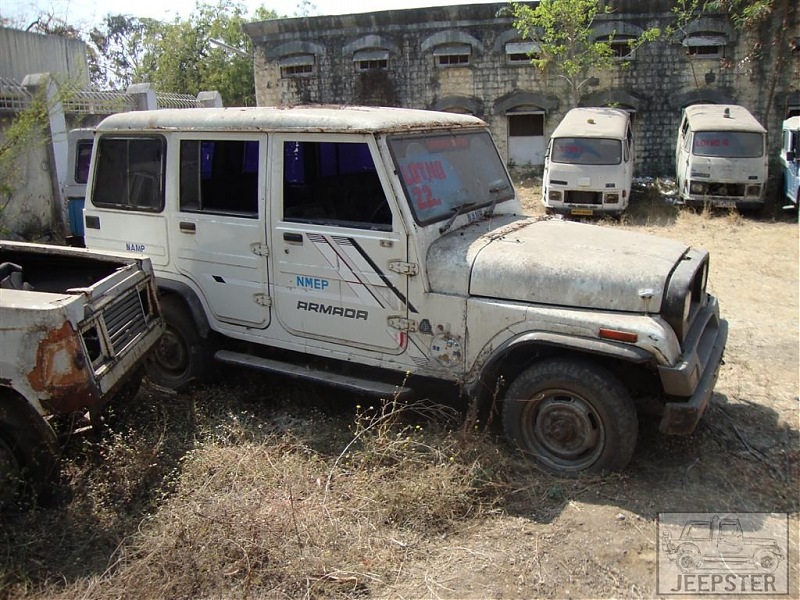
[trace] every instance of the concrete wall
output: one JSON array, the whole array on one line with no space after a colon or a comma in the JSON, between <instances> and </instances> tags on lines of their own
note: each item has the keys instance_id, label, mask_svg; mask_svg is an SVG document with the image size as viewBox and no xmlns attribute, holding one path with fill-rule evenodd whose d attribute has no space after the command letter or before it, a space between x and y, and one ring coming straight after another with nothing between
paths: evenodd
<instances>
[{"instance_id":1,"label":"concrete wall","mask_svg":"<svg viewBox=\"0 0 800 600\"><path fill-rule=\"evenodd\" d=\"M48 74L25 75L21 84L6 79L8 85L0 86L0 146L6 141L9 128L20 112L32 106L35 98L46 97L47 120L23 147L13 147L14 161L3 160L1 177L13 184L12 193L0 196L0 237L49 240L62 243L69 234L68 206L65 195L69 150L67 132L75 128L92 128L110 114L131 110L152 110L165 107L182 108L207 106L222 107L222 100L218 92L202 92L196 97L179 94L159 94L148 84L133 84L124 92L107 92L85 89L62 94L55 76Z\"/></svg>"},{"instance_id":2,"label":"concrete wall","mask_svg":"<svg viewBox=\"0 0 800 600\"><path fill-rule=\"evenodd\" d=\"M89 84L89 77L86 44L80 40L68 39L56 36L51 36L0 27L0 77L21 81L29 73L54 73L64 80L80 86Z\"/></svg>"},{"instance_id":3,"label":"concrete wall","mask_svg":"<svg viewBox=\"0 0 800 600\"><path fill-rule=\"evenodd\" d=\"M257 46L254 62L257 103L262 106L316 103L384 105L469 112L487 120L502 153L508 157L508 115L518 111L543 111L546 140L570 106L568 89L562 78L541 72L529 64L510 64L505 57L505 43L519 41L510 16L497 16L508 4L498 3L381 12L339 16L279 19L245 25L245 30ZM797 9L792 1L788 0L790 16L785 42L779 49L772 44L781 28L781 11L751 39L742 37L722 16L706 17L693 25L694 32L711 31L727 36L724 58L691 58L681 40L656 42L637 50L634 58L596 75L582 90L580 105L613 104L635 111L637 175L672 174L675 138L682 107L699 101L740 103L762 120L768 115L767 127L774 143L788 103L800 105L800 51L791 49L791 43L800 37ZM646 3L626 0L610 2L615 12L597 19L597 32L637 32L652 26L666 27L671 21L671 0L655 0ZM435 49L446 42L468 45L471 52L469 66L437 66L434 56ZM377 48L388 50L388 69L358 72L354 64L355 52ZM292 77L281 75L281 65L300 55L314 56L313 72ZM758 62L743 61L754 41L762 46ZM770 108L766 105L776 68L780 68Z\"/></svg>"}]
</instances>

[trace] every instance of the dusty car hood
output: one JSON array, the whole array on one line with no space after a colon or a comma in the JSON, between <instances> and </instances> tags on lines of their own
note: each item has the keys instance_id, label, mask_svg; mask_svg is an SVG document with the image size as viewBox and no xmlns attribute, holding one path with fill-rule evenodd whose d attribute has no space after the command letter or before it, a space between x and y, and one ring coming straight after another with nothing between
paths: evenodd
<instances>
[{"instance_id":1,"label":"dusty car hood","mask_svg":"<svg viewBox=\"0 0 800 600\"><path fill-rule=\"evenodd\" d=\"M428 250L427 267L432 291L553 305L621 311L654 312L660 310L665 284L672 270L688 249L685 244L654 236L623 231L615 228L556 220L517 219L504 223L479 223L450 233L435 241ZM649 289L653 298L646 302L639 294Z\"/></svg>"}]
</instances>

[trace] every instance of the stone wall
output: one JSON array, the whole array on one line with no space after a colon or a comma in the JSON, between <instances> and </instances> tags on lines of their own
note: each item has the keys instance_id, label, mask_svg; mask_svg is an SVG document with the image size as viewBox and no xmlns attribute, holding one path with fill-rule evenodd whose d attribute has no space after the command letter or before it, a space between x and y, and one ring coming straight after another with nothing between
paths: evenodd
<instances>
[{"instance_id":1,"label":"stone wall","mask_svg":"<svg viewBox=\"0 0 800 600\"><path fill-rule=\"evenodd\" d=\"M509 157L509 114L542 113L546 140L570 106L568 86L557 76L539 71L527 62L509 63L505 44L519 42L511 17L501 15L507 3L502 3L377 12L367 14L279 19L245 25L245 30L257 46L254 61L257 103L262 106L317 103L382 105L467 112L487 120L503 156ZM638 49L631 60L620 60L613 69L599 73L581 90L581 106L613 104L635 112L637 175L673 174L674 146L681 108L696 102L737 103L745 106L769 128L773 151L782 120L792 105L800 111L800 51L796 49L800 33L797 8L791 0L778 0L778 9L769 23L751 37L743 36L722 16L707 16L691 24L690 35L713 33L724 38L724 57L691 58L681 39L659 41ZM610 3L615 11L596 20L597 35L615 32L633 34L652 26L666 27L672 20L670 0L643 2L619 0ZM437 66L436 51L453 46L469 52L468 65ZM359 70L356 60L361 55L377 60L385 56L385 68ZM781 30L784 2L789 18L781 47L772 44ZM762 49L758 62L742 61L755 41ZM297 61L306 61L306 73L291 72ZM772 105L766 106L773 84Z\"/></svg>"}]
</instances>

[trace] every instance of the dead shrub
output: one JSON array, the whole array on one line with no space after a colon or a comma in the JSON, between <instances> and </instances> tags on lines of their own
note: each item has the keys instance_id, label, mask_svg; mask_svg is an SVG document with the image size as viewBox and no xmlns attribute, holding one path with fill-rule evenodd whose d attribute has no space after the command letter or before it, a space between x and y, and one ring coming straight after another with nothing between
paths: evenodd
<instances>
[{"instance_id":1,"label":"dead shrub","mask_svg":"<svg viewBox=\"0 0 800 600\"><path fill-rule=\"evenodd\" d=\"M459 429L458 414L439 406L383 401L357 408L355 418L349 423L312 412L296 415L273 409L268 419L240 405L234 392L212 388L205 392L211 404L179 399L171 406L184 416L177 429L183 442L177 444L164 416L159 427L151 426L137 437L135 428L108 435L99 444L105 460L97 472L88 472L92 482L68 509L101 518L120 537L113 552L105 542L106 560L102 567L97 556L93 574L73 579L70 583L50 581L40 573L30 572L8 588L22 595L72 598L145 597L192 598L227 597L351 597L394 579L401 565L433 535L444 534L495 509L506 490L506 458L489 439ZM115 529L111 515L120 502L130 511L144 481L148 483L150 501L140 503L139 522ZM159 471L158 466L173 444L183 447L172 468ZM330 454L331 444L318 441L326 431L330 439L342 439L342 429L349 430L347 441ZM138 484L124 463L134 464L146 474ZM146 475L148 465L153 465L154 475ZM104 471L106 483L96 476Z\"/></svg>"}]
</instances>

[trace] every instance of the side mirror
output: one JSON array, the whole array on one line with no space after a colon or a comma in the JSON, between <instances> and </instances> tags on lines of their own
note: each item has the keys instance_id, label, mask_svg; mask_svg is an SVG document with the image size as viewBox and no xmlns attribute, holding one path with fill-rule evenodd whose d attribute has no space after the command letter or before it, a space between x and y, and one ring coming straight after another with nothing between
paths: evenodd
<instances>
[{"instance_id":1,"label":"side mirror","mask_svg":"<svg viewBox=\"0 0 800 600\"><path fill-rule=\"evenodd\" d=\"M786 158L787 162L793 162L796 158L797 156L795 151L790 150L786 152Z\"/></svg>"}]
</instances>

